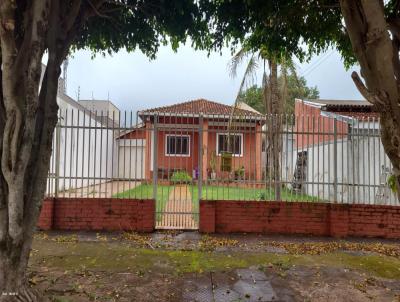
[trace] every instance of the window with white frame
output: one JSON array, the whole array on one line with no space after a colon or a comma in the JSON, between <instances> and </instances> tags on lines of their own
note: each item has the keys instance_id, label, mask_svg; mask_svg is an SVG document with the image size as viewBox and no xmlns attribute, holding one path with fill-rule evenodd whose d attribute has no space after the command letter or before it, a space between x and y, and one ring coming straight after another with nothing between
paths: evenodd
<instances>
[{"instance_id":1,"label":"window with white frame","mask_svg":"<svg viewBox=\"0 0 400 302\"><path fill-rule=\"evenodd\" d=\"M165 154L168 156L189 156L190 154L190 136L188 135L173 135L168 134L166 135L165 148Z\"/></svg>"},{"instance_id":2,"label":"window with white frame","mask_svg":"<svg viewBox=\"0 0 400 302\"><path fill-rule=\"evenodd\" d=\"M217 152L219 156L223 152L228 152L228 151L232 152L234 156L242 156L243 154L243 134L240 133L230 134L217 133ZM229 147L229 143L231 147L230 149Z\"/></svg>"}]
</instances>

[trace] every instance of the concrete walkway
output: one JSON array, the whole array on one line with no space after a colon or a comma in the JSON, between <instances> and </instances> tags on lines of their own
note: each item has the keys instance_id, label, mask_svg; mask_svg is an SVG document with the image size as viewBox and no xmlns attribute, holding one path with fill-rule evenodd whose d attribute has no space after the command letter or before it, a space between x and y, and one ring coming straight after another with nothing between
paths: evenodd
<instances>
[{"instance_id":1,"label":"concrete walkway","mask_svg":"<svg viewBox=\"0 0 400 302\"><path fill-rule=\"evenodd\" d=\"M142 182L134 181L109 181L111 182L102 183L85 187L73 189L58 193L58 197L64 197L68 198L72 197L79 198L110 198L116 194L132 189L139 185ZM131 197L134 198L134 196Z\"/></svg>"},{"instance_id":2,"label":"concrete walkway","mask_svg":"<svg viewBox=\"0 0 400 302\"><path fill-rule=\"evenodd\" d=\"M163 213L160 221L157 222L157 228L174 229L197 229L197 224L193 217L193 209L192 196L188 185L177 185L171 191Z\"/></svg>"}]
</instances>

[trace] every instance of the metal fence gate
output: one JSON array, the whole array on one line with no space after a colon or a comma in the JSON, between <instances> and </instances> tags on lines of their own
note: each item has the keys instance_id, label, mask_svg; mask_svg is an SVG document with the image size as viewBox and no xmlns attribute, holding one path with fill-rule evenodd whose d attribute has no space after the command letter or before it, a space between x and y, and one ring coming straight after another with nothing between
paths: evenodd
<instances>
[{"instance_id":1,"label":"metal fence gate","mask_svg":"<svg viewBox=\"0 0 400 302\"><path fill-rule=\"evenodd\" d=\"M69 198L95 198L156 199L156 229L197 229L199 224L199 200L246 200L300 202L320 202L399 205L399 201L389 185L392 167L381 143L379 118L358 116L265 116L247 113L243 115L163 112L143 111L134 114L130 112L94 112L87 110L60 110L58 124L54 133L53 148L47 184L47 196ZM271 156L270 133L278 134L279 151L275 163ZM271 172L279 169L277 175Z\"/></svg>"},{"instance_id":2,"label":"metal fence gate","mask_svg":"<svg viewBox=\"0 0 400 302\"><path fill-rule=\"evenodd\" d=\"M154 128L151 134L152 152L151 156L152 160L151 171L153 182L153 195L156 202L156 228L161 229L198 229L199 219L199 201L201 193L202 178L200 174L202 162L201 154L203 150L200 135L202 131L199 127L199 119L192 116L179 116L159 115L160 114L149 117Z\"/></svg>"}]
</instances>

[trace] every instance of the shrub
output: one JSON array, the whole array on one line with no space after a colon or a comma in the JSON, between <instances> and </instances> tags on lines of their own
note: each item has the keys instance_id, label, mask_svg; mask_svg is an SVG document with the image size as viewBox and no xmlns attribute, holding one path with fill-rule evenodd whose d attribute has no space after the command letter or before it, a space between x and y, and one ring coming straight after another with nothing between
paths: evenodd
<instances>
[{"instance_id":1,"label":"shrub","mask_svg":"<svg viewBox=\"0 0 400 302\"><path fill-rule=\"evenodd\" d=\"M394 175L390 175L387 180L387 183L389 187L392 191L393 193L397 193L396 180L396 176Z\"/></svg>"},{"instance_id":2,"label":"shrub","mask_svg":"<svg viewBox=\"0 0 400 302\"><path fill-rule=\"evenodd\" d=\"M267 192L263 191L259 192L257 195L257 199L261 201L266 201L268 199L267 196Z\"/></svg>"},{"instance_id":3,"label":"shrub","mask_svg":"<svg viewBox=\"0 0 400 302\"><path fill-rule=\"evenodd\" d=\"M174 183L188 183L192 181L192 177L185 171L177 171L172 174L170 181Z\"/></svg>"},{"instance_id":4,"label":"shrub","mask_svg":"<svg viewBox=\"0 0 400 302\"><path fill-rule=\"evenodd\" d=\"M238 180L243 180L245 175L245 170L244 166L241 167L235 170L235 179Z\"/></svg>"}]
</instances>

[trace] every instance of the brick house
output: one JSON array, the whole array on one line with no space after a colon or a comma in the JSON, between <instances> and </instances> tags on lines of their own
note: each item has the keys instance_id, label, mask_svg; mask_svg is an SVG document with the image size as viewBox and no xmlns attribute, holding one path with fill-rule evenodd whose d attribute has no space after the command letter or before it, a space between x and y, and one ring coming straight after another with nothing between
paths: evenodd
<instances>
[{"instance_id":1,"label":"brick house","mask_svg":"<svg viewBox=\"0 0 400 302\"><path fill-rule=\"evenodd\" d=\"M123 134L118 138L121 144L128 146L134 146L138 144L143 147L143 178L150 180L156 170L159 178L165 179L170 177L172 172L178 170L183 170L195 178L209 179L212 166L214 166L217 179L225 179L233 175L221 170L221 156L224 151L228 151L228 143L232 152L231 169L232 173L238 169L242 169L243 178L253 180L262 180L261 155L262 138L261 133L265 118L259 113L242 106L234 107L203 99L198 99L173 105L145 110L137 112L143 123L128 132Z\"/></svg>"}]
</instances>

